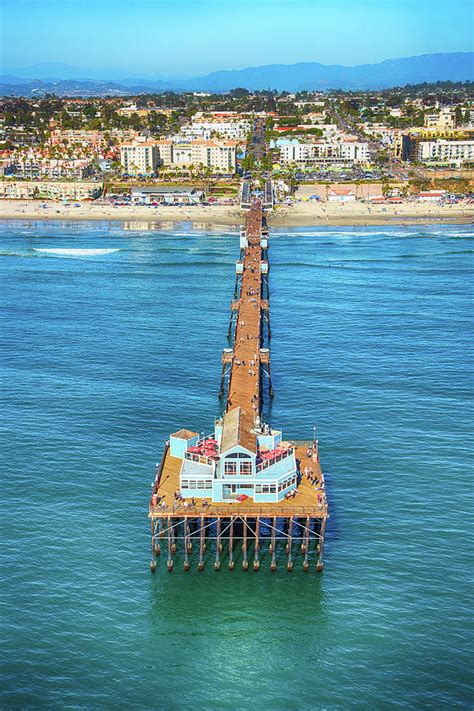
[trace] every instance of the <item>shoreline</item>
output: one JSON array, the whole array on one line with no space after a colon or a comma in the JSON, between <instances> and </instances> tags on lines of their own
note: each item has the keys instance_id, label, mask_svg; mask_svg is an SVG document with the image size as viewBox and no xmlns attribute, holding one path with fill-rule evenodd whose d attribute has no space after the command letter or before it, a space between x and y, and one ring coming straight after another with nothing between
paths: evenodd
<instances>
[{"instance_id":1,"label":"shoreline","mask_svg":"<svg viewBox=\"0 0 474 711\"><path fill-rule=\"evenodd\" d=\"M391 225L409 226L415 224L474 224L474 205L426 205L413 203L374 206L363 203L350 203L342 204L328 203L318 204L298 203L290 207L278 207L268 215L268 223L270 227L364 226ZM76 207L49 202L35 203L27 201L0 200L0 220L69 221L73 222L90 221L139 223L168 223L189 222L203 225L240 226L247 215L235 206L158 207L154 208L125 206L114 208L109 205L86 203Z\"/></svg>"}]
</instances>

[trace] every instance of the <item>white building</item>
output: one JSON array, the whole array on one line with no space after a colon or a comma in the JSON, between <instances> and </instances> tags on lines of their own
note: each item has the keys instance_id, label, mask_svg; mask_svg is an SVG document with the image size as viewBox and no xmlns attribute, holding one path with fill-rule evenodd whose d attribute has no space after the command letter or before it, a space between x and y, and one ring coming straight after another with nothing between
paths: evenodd
<instances>
[{"instance_id":1,"label":"white building","mask_svg":"<svg viewBox=\"0 0 474 711\"><path fill-rule=\"evenodd\" d=\"M418 202L424 202L437 203L441 202L446 199L446 191L442 190L432 190L428 191L421 192L417 197Z\"/></svg>"},{"instance_id":2,"label":"white building","mask_svg":"<svg viewBox=\"0 0 474 711\"><path fill-rule=\"evenodd\" d=\"M146 175L154 173L158 166L200 166L212 168L222 173L229 174L235 173L237 165L237 141L213 141L197 140L176 142L171 139L155 140L143 139L122 144L120 148L121 156L121 163L124 171L130 175L142 174Z\"/></svg>"},{"instance_id":3,"label":"white building","mask_svg":"<svg viewBox=\"0 0 474 711\"><path fill-rule=\"evenodd\" d=\"M231 174L235 173L237 165L237 141L212 141L196 140L187 142L174 143L172 147L172 164L185 166L192 165L196 167L201 166L215 169L222 173Z\"/></svg>"},{"instance_id":4,"label":"white building","mask_svg":"<svg viewBox=\"0 0 474 711\"><path fill-rule=\"evenodd\" d=\"M431 141L420 141L417 148L417 160L421 162L433 162L448 163L452 165L460 166L464 163L469 162L474 162L474 140L451 140L440 139Z\"/></svg>"},{"instance_id":5,"label":"white building","mask_svg":"<svg viewBox=\"0 0 474 711\"><path fill-rule=\"evenodd\" d=\"M250 120L244 120L240 119L236 120L212 118L213 119L203 119L194 119L191 124L181 130L181 134L201 135L201 137L207 140L214 136L231 140L244 141L251 130L251 124Z\"/></svg>"},{"instance_id":6,"label":"white building","mask_svg":"<svg viewBox=\"0 0 474 711\"><path fill-rule=\"evenodd\" d=\"M191 124L193 125L184 126L180 129L180 133L175 136L171 139L176 142L186 141L193 140L210 140L211 136L211 130L199 124Z\"/></svg>"},{"instance_id":7,"label":"white building","mask_svg":"<svg viewBox=\"0 0 474 711\"><path fill-rule=\"evenodd\" d=\"M328 190L328 194L327 198L328 202L352 202L356 200L356 195L354 189L347 187L334 187Z\"/></svg>"},{"instance_id":8,"label":"white building","mask_svg":"<svg viewBox=\"0 0 474 711\"><path fill-rule=\"evenodd\" d=\"M296 140L281 145L281 150L280 159L282 163L290 164L294 163L307 166L315 166L320 165L366 163L369 158L368 144L353 140L331 141L317 141L309 143L303 143Z\"/></svg>"}]
</instances>

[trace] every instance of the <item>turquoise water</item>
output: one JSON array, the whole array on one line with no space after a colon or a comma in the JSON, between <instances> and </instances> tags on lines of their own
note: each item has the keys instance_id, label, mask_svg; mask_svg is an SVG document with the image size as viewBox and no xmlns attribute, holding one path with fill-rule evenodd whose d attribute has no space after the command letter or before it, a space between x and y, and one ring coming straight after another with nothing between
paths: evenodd
<instances>
[{"instance_id":1,"label":"turquoise water","mask_svg":"<svg viewBox=\"0 0 474 711\"><path fill-rule=\"evenodd\" d=\"M149 574L148 496L164 438L182 425L208 431L219 408L217 393L238 244L237 231L193 230L188 226L149 231L104 224L4 223L0 225L2 407L0 423L2 439L0 585L1 617L0 708L89 709L463 709L472 708L470 582L473 565L470 419L472 415L472 230L469 226L305 229L273 231L271 245L272 363L275 391L270 419L290 436L310 437L316 424L331 506L325 573L269 572L266 558L258 574L214 570Z\"/></svg>"}]
</instances>

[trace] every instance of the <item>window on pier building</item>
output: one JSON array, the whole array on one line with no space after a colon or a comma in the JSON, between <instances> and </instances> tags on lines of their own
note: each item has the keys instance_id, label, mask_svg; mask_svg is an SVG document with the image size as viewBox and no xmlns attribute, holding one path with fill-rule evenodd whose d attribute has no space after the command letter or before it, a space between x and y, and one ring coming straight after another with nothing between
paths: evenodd
<instances>
[{"instance_id":1,"label":"window on pier building","mask_svg":"<svg viewBox=\"0 0 474 711\"><path fill-rule=\"evenodd\" d=\"M252 475L252 463L251 461L245 462L241 461L243 462L240 462L240 472L238 472L242 475Z\"/></svg>"},{"instance_id":2,"label":"window on pier building","mask_svg":"<svg viewBox=\"0 0 474 711\"><path fill-rule=\"evenodd\" d=\"M250 455L239 452L238 453L234 453L230 456L225 458L224 463L224 475L229 476L240 476L238 475L248 476L253 474L253 465Z\"/></svg>"},{"instance_id":3,"label":"window on pier building","mask_svg":"<svg viewBox=\"0 0 474 711\"><path fill-rule=\"evenodd\" d=\"M255 492L261 494L276 493L276 484L257 484L255 487Z\"/></svg>"},{"instance_id":4,"label":"window on pier building","mask_svg":"<svg viewBox=\"0 0 474 711\"><path fill-rule=\"evenodd\" d=\"M227 475L235 476L237 473L237 462L235 461L230 460L226 460L224 466L224 474Z\"/></svg>"}]
</instances>

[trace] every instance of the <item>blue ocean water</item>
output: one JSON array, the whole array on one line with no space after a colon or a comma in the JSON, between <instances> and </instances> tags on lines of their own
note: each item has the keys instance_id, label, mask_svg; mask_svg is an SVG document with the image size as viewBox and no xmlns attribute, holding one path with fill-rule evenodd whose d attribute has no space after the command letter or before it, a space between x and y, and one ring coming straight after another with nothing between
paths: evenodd
<instances>
[{"instance_id":1,"label":"blue ocean water","mask_svg":"<svg viewBox=\"0 0 474 711\"><path fill-rule=\"evenodd\" d=\"M272 367L276 394L268 416L291 437L310 437L316 424L331 508L324 574L268 570L265 563L258 574L214 570L149 574L148 496L165 437L181 425L208 432L219 409L217 391L238 247L237 230L193 228L186 224L148 231L139 225L3 222L0 227L2 401L1 405L0 708L89 709L463 709L472 708L472 479L472 319L473 235L472 226L272 229L271 268Z\"/></svg>"}]
</instances>

